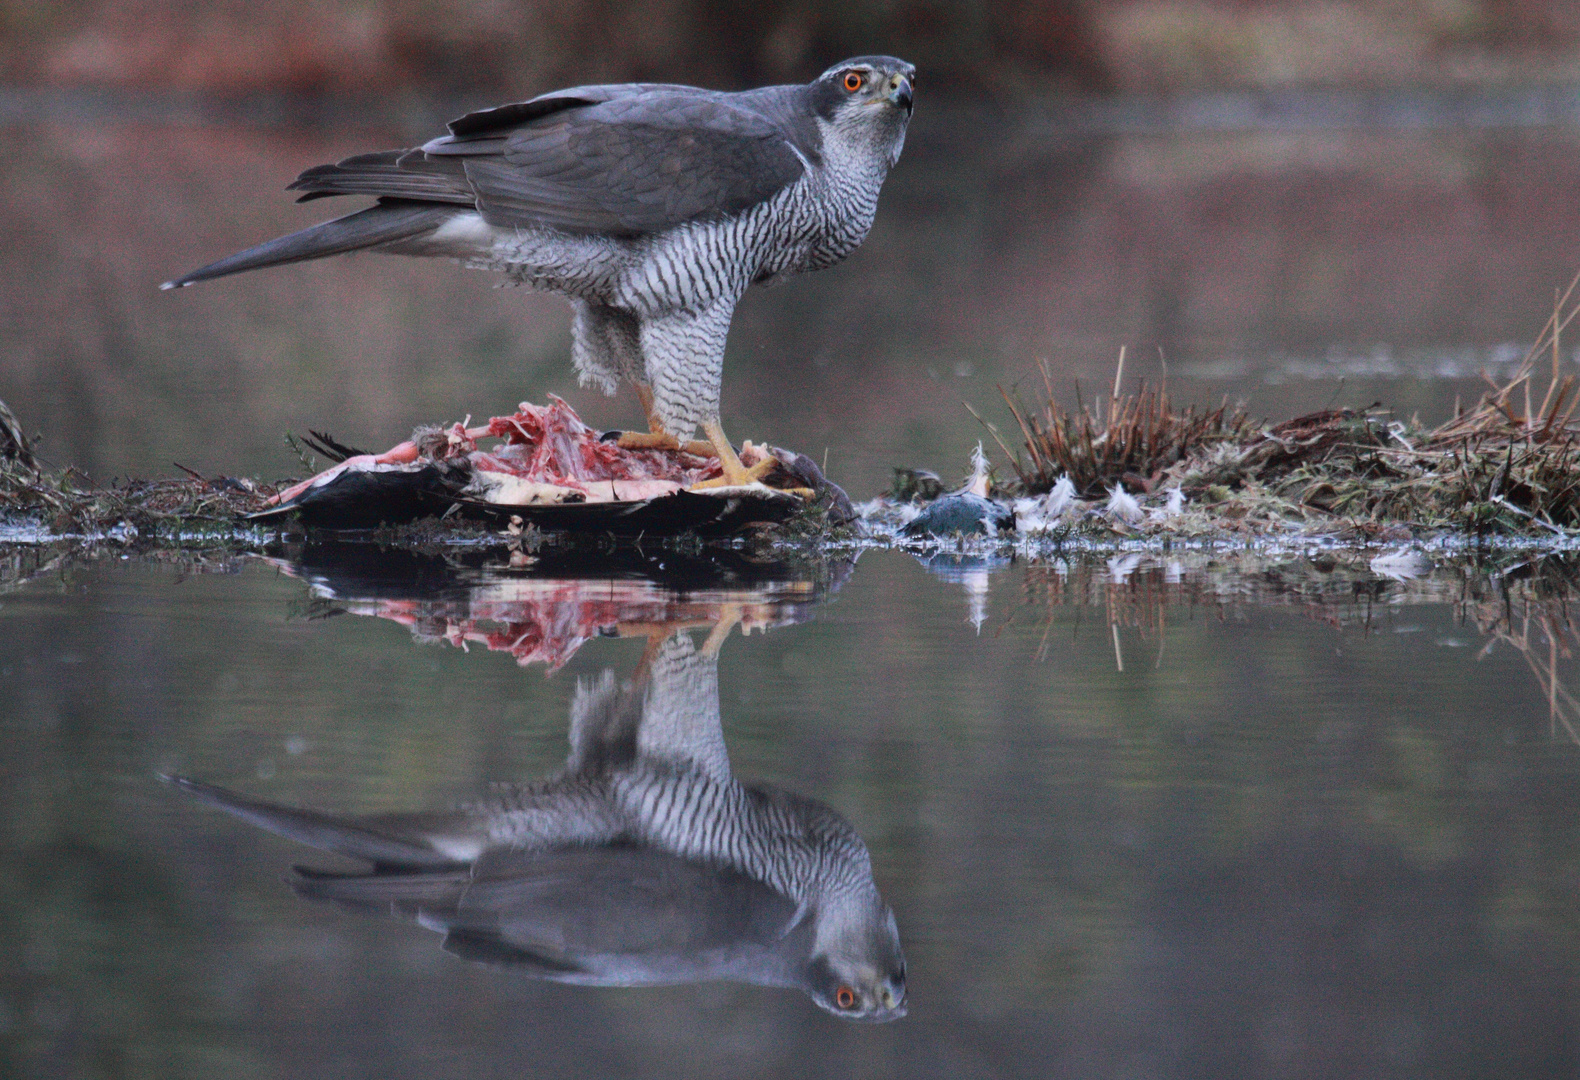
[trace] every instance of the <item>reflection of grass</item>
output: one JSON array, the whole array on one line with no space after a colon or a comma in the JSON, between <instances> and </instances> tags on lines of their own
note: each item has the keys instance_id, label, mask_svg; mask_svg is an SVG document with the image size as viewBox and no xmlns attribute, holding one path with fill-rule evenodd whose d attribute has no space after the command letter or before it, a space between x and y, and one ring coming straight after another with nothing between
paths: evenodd
<instances>
[{"instance_id":1,"label":"reflection of grass","mask_svg":"<svg viewBox=\"0 0 1580 1080\"><path fill-rule=\"evenodd\" d=\"M1180 488L1191 510L1152 523L1154 530L1189 533L1283 531L1292 525L1327 531L1346 523L1361 530L1404 525L1472 531L1566 536L1580 532L1580 395L1575 376L1562 371L1562 333L1580 313L1579 274L1557 301L1547 325L1513 376L1501 385L1490 380L1481 401L1433 429L1395 419L1387 409L1328 409L1273 425L1254 425L1242 411L1174 409L1165 388L1140 387L1135 394L1120 393L1124 353L1105 409L1079 403L1072 413L1055 402L1047 366L1042 366L1047 397L1036 410L1005 395L1021 434L1022 450L1012 450L1000 439L1026 495L1049 491L1061 477L1069 477L1078 496L1097 497L1118 485L1149 494ZM1551 368L1544 389L1536 383L1550 356Z\"/></svg>"},{"instance_id":2,"label":"reflection of grass","mask_svg":"<svg viewBox=\"0 0 1580 1080\"><path fill-rule=\"evenodd\" d=\"M1038 631L1037 661L1046 661L1056 644L1051 639L1059 607L1100 609L1098 624L1114 637L1114 662L1121 671L1133 663L1161 667L1169 624L1202 613L1222 620L1235 606L1286 607L1339 631L1373 633L1380 613L1413 603L1453 605L1460 620L1473 623L1486 639L1478 657L1503 644L1525 659L1547 701L1551 733L1580 744L1580 703L1559 663L1580 653L1580 630L1568 613L1568 601L1580 595L1580 572L1571 556L1555 555L1526 564L1492 559L1440 566L1438 571L1396 580L1381 580L1364 555L1330 550L1315 558L1187 552L1165 557L1087 558L1042 562L1026 568L1025 599L1049 610ZM1127 657L1121 630L1137 632L1145 647L1136 657Z\"/></svg>"},{"instance_id":3,"label":"reflection of grass","mask_svg":"<svg viewBox=\"0 0 1580 1080\"><path fill-rule=\"evenodd\" d=\"M1580 746L1580 703L1565 686L1559 672L1559 660L1573 658L1573 644L1580 641L1580 633L1568 616L1565 599L1526 599L1517 606L1504 601L1490 601L1476 606L1472 613L1478 626L1489 639L1479 655L1485 655L1500 643L1511 647L1526 661L1547 699L1551 735L1556 738L1561 730L1568 739Z\"/></svg>"}]
</instances>

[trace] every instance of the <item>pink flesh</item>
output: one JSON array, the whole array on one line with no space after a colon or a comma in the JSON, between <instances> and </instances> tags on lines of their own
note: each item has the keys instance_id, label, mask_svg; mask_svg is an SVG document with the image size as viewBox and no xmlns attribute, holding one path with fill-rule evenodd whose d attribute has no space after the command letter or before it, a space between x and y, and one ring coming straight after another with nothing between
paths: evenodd
<instances>
[{"instance_id":1,"label":"pink flesh","mask_svg":"<svg viewBox=\"0 0 1580 1080\"><path fill-rule=\"evenodd\" d=\"M589 501L620 501L667 493L722 474L717 458L668 451L624 449L612 441L602 441L596 431L587 426L564 400L549 394L549 403L541 407L523 402L514 416L492 419L487 433L505 440L491 452L472 454L473 469L505 473L525 480L571 488L583 492Z\"/></svg>"},{"instance_id":2,"label":"pink flesh","mask_svg":"<svg viewBox=\"0 0 1580 1080\"><path fill-rule=\"evenodd\" d=\"M604 441L562 399L550 394L548 405L521 404L514 416L493 418L486 426L467 428L458 423L445 432L449 442L435 454L439 459L467 458L475 472L501 473L525 481L572 489L583 494L588 502L637 501L670 493L723 474L718 459L681 452L625 449L612 441ZM346 471L381 465L417 463L422 455L417 442L408 440L381 454L352 457L275 495L267 505L286 504ZM477 450L476 440L491 437L504 440L490 451Z\"/></svg>"},{"instance_id":3,"label":"pink flesh","mask_svg":"<svg viewBox=\"0 0 1580 1080\"><path fill-rule=\"evenodd\" d=\"M511 654L519 665L546 664L551 671L561 668L584 643L616 627L623 636L661 627L702 626L719 621L725 605L718 601L678 601L639 584L613 581L546 580L538 583L540 595L534 598L453 605L414 601L382 600L369 612L464 650L471 644ZM747 593L745 602L736 602L744 631L779 625L782 620L778 605L771 600Z\"/></svg>"}]
</instances>

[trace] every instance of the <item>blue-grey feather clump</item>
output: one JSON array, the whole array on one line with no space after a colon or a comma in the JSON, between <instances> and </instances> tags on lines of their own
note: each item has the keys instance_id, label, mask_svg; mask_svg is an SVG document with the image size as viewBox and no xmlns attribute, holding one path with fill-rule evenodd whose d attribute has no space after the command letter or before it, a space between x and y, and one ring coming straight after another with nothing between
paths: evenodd
<instances>
[{"instance_id":1,"label":"blue-grey feather clump","mask_svg":"<svg viewBox=\"0 0 1580 1080\"><path fill-rule=\"evenodd\" d=\"M1016 520L1013 508L1002 502L968 492L961 492L940 497L904 526L904 533L913 536L990 535L1014 532Z\"/></svg>"}]
</instances>

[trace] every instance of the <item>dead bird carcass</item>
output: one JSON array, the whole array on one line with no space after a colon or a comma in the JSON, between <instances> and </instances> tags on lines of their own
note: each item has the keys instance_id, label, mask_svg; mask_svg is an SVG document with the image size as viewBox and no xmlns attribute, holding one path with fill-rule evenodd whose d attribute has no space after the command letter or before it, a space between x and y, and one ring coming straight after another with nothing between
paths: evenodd
<instances>
[{"instance_id":1,"label":"dead bird carcass","mask_svg":"<svg viewBox=\"0 0 1580 1080\"><path fill-rule=\"evenodd\" d=\"M281 492L251 520L264 522L293 517L318 528L353 529L401 524L432 516L458 516L497 525L531 525L547 531L663 535L690 531L718 535L758 523L776 523L816 507L835 525L854 517L848 499L807 456L746 442L739 453L746 464L767 466L762 482L691 490L724 474L718 457L676 450L621 447L618 432L601 433L585 424L566 402L551 395L547 405L520 404L516 413L473 428L462 423L419 430L413 438L381 454L365 454L320 435L313 447L338 462L328 469ZM491 449L479 448L481 440L499 440Z\"/></svg>"}]
</instances>

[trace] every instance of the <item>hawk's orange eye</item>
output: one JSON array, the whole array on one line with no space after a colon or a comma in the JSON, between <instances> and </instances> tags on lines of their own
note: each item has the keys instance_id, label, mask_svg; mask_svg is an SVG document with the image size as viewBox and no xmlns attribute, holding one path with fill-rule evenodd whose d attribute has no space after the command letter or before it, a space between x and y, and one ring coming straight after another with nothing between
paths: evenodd
<instances>
[{"instance_id":1,"label":"hawk's orange eye","mask_svg":"<svg viewBox=\"0 0 1580 1080\"><path fill-rule=\"evenodd\" d=\"M864 77L859 73L853 71L848 73L844 76L843 85L846 90L853 93L861 89L865 81Z\"/></svg>"},{"instance_id":2,"label":"hawk's orange eye","mask_svg":"<svg viewBox=\"0 0 1580 1080\"><path fill-rule=\"evenodd\" d=\"M836 990L835 1000L836 1004L843 1009L853 1008L856 1002L855 992L849 986L841 986ZM849 85L852 78L856 78L859 87L859 77L853 76L847 76L846 84Z\"/></svg>"}]
</instances>

